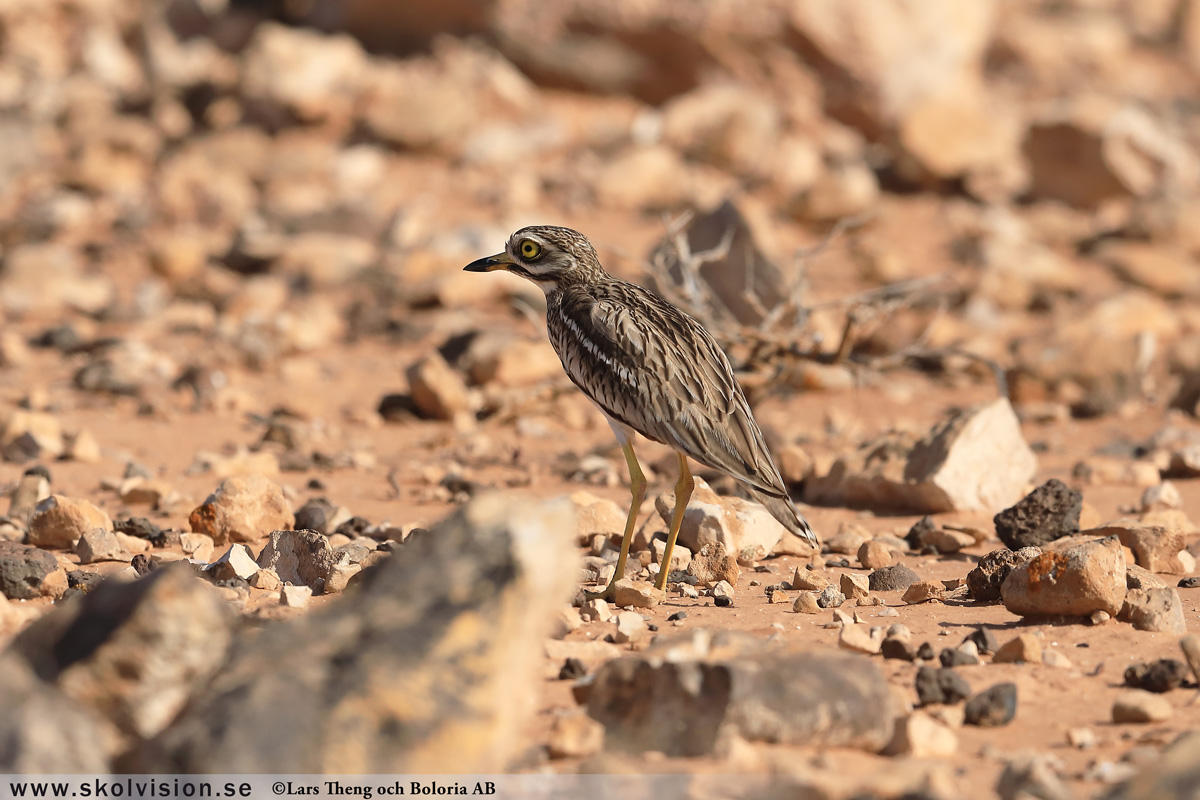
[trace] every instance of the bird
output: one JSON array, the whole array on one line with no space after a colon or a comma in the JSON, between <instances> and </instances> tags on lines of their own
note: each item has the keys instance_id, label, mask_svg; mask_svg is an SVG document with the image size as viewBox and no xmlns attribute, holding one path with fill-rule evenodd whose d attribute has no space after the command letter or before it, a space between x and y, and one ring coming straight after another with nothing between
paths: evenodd
<instances>
[{"instance_id":1,"label":"bird","mask_svg":"<svg viewBox=\"0 0 1200 800\"><path fill-rule=\"evenodd\" d=\"M586 593L589 598L613 599L617 582L623 578L635 524L648 486L634 451L634 432L675 450L679 474L674 490L675 504L654 588L665 591L672 554L694 485L688 459L736 478L788 531L816 547L820 542L811 525L794 505L726 354L711 334L698 321L653 292L608 274L588 238L574 229L554 226L529 226L512 233L501 253L472 261L463 271L480 273L503 270L537 284L545 292L547 335L568 377L602 412L620 445L628 467L632 499L614 575L604 591Z\"/></svg>"}]
</instances>

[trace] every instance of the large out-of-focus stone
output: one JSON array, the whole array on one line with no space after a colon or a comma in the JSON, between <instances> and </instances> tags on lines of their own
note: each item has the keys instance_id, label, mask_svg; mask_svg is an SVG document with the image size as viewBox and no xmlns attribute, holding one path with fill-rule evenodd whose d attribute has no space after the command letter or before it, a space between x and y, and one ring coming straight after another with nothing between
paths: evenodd
<instances>
[{"instance_id":1,"label":"large out-of-focus stone","mask_svg":"<svg viewBox=\"0 0 1200 800\"><path fill-rule=\"evenodd\" d=\"M1014 505L995 515L994 522L998 536L1004 544L1014 551L1029 546L1041 546L1056 539L1078 532L1080 515L1082 508L1082 493L1070 488L1057 479L1050 479Z\"/></svg>"},{"instance_id":2,"label":"large out-of-focus stone","mask_svg":"<svg viewBox=\"0 0 1200 800\"><path fill-rule=\"evenodd\" d=\"M1113 790L1106 796L1108 800L1174 800L1186 796L1187 788L1200 784L1200 732L1189 731L1179 735L1133 777ZM1157 716L1166 716L1170 716L1170 702L1160 697L1166 707L1164 715L1161 704ZM1193 13L1200 17L1200 10L1193 9ZM1141 696L1135 703L1145 702Z\"/></svg>"},{"instance_id":3,"label":"large out-of-focus stone","mask_svg":"<svg viewBox=\"0 0 1200 800\"><path fill-rule=\"evenodd\" d=\"M327 537L310 530L293 531L280 530L271 533L267 543L256 560L260 568L274 570L281 581L295 585L304 585L319 593L324 589L334 562L334 556Z\"/></svg>"},{"instance_id":4,"label":"large out-of-focus stone","mask_svg":"<svg viewBox=\"0 0 1200 800\"><path fill-rule=\"evenodd\" d=\"M285 108L301 120L309 121L345 117L351 113L368 66L366 56L356 39L346 35L329 35L306 29L267 22L258 26L244 53L242 88L247 100L272 103Z\"/></svg>"},{"instance_id":5,"label":"large out-of-focus stone","mask_svg":"<svg viewBox=\"0 0 1200 800\"><path fill-rule=\"evenodd\" d=\"M606 727L606 747L628 752L663 751L672 756L701 756L711 754L719 739L734 733L745 739L795 745L816 743L878 751L891 739L893 720L887 682L874 664L861 656L816 652L762 652L730 657L665 659L639 655L609 662L598 671L588 699L588 712Z\"/></svg>"},{"instance_id":6,"label":"large out-of-focus stone","mask_svg":"<svg viewBox=\"0 0 1200 800\"><path fill-rule=\"evenodd\" d=\"M924 0L916 4L897 0L802 0L790 4L791 22L797 37L820 56L813 61L830 87L838 90L825 92L826 112L874 136L907 116L917 104L931 97L944 95L965 84L971 85L981 73L983 58L991 38L997 4L994 0L963 4L950 0ZM953 36L944 35L949 29L955 32Z\"/></svg>"},{"instance_id":7,"label":"large out-of-focus stone","mask_svg":"<svg viewBox=\"0 0 1200 800\"><path fill-rule=\"evenodd\" d=\"M164 728L223 662L231 640L231 622L225 603L207 584L195 578L189 566L183 565L161 568L135 583L108 581L29 626L15 639L11 649L26 659L41 678L54 683L75 702L94 711L130 742L152 736Z\"/></svg>"},{"instance_id":8,"label":"large out-of-focus stone","mask_svg":"<svg viewBox=\"0 0 1200 800\"><path fill-rule=\"evenodd\" d=\"M0 769L9 774L105 774L110 770L109 757L115 749L115 742L97 715L36 675L25 660L15 653L0 655L0 705L5 711L0 717Z\"/></svg>"},{"instance_id":9,"label":"large out-of-focus stone","mask_svg":"<svg viewBox=\"0 0 1200 800\"><path fill-rule=\"evenodd\" d=\"M1128 590L1118 617L1121 621L1130 622L1137 630L1165 632L1180 636L1188 631L1182 605L1177 589L1171 587L1136 589Z\"/></svg>"},{"instance_id":10,"label":"large out-of-focus stone","mask_svg":"<svg viewBox=\"0 0 1200 800\"><path fill-rule=\"evenodd\" d=\"M1114 616L1119 613L1124 603L1126 591L1126 575L1123 549L1116 536L1046 551L1025 563L1013 568L1002 585L1002 598L1009 611L1022 616L1088 616L1099 610Z\"/></svg>"},{"instance_id":11,"label":"large out-of-focus stone","mask_svg":"<svg viewBox=\"0 0 1200 800\"><path fill-rule=\"evenodd\" d=\"M475 500L425 535L411 539L389 559L360 575L356 593L297 619L261 631L205 689L203 702L193 703L155 743L154 752L135 767L147 771L230 772L487 773L503 770L522 746L521 733L535 708L545 640L574 591L578 565L568 532L575 529L568 504L542 506L491 495Z\"/></svg>"},{"instance_id":12,"label":"large out-of-focus stone","mask_svg":"<svg viewBox=\"0 0 1200 800\"><path fill-rule=\"evenodd\" d=\"M1058 200L1083 209L1094 209L1109 199L1142 196L1163 190L1166 179L1189 183L1195 180L1196 161L1181 138L1169 132L1165 125L1141 107L1133 104L1119 108L1106 101L1084 96L1080 101L1057 108L1053 115L1035 121L1030 126L1024 144L1024 152L1030 166L1031 192L1036 197Z\"/></svg>"},{"instance_id":13,"label":"large out-of-focus stone","mask_svg":"<svg viewBox=\"0 0 1200 800\"><path fill-rule=\"evenodd\" d=\"M951 413L918 442L897 433L861 447L853 456L839 459L825 476L814 476L805 483L806 501L816 504L846 505L920 513L937 513L959 510L991 510L1004 507L1018 500L1036 470L1036 457L1023 439L1015 412L1005 397L984 405Z\"/></svg>"},{"instance_id":14,"label":"large out-of-focus stone","mask_svg":"<svg viewBox=\"0 0 1200 800\"><path fill-rule=\"evenodd\" d=\"M96 528L112 529L112 523L107 514L86 500L71 498L60 495L52 495L38 504L31 519L26 542L31 545L54 549L71 549L86 531Z\"/></svg>"},{"instance_id":15,"label":"large out-of-focus stone","mask_svg":"<svg viewBox=\"0 0 1200 800\"><path fill-rule=\"evenodd\" d=\"M46 578L60 568L57 560L49 553L39 549L0 539L0 595L15 600L36 598L44 594L42 587Z\"/></svg>"},{"instance_id":16,"label":"large out-of-focus stone","mask_svg":"<svg viewBox=\"0 0 1200 800\"><path fill-rule=\"evenodd\" d=\"M191 513L188 521L193 532L209 534L217 546L241 542L257 542L272 531L291 528L294 520L289 504L278 485L260 474L225 479L213 494Z\"/></svg>"}]
</instances>

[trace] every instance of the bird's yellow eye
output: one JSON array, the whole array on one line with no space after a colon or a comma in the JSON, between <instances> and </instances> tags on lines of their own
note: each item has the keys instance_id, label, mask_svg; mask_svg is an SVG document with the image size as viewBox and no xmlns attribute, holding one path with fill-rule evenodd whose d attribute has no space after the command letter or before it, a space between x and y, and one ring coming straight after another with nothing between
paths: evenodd
<instances>
[{"instance_id":1,"label":"bird's yellow eye","mask_svg":"<svg viewBox=\"0 0 1200 800\"><path fill-rule=\"evenodd\" d=\"M530 239L526 239L521 241L519 246L522 257L528 260L535 259L541 255L542 249L538 243Z\"/></svg>"}]
</instances>

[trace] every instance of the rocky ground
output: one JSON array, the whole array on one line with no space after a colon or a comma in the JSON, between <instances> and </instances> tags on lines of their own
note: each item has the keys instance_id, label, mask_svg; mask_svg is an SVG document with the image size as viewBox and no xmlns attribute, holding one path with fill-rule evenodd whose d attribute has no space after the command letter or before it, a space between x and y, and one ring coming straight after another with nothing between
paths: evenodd
<instances>
[{"instance_id":1,"label":"rocky ground","mask_svg":"<svg viewBox=\"0 0 1200 800\"><path fill-rule=\"evenodd\" d=\"M696 791L816 797L1183 797L1198 759L1200 540L1189 514L1200 513L1200 227L1200 8L1194 0L949 1L589 2L227 4L221 0L10 0L0 6L0 486L9 499L0 534L0 771L519 772L697 774ZM650 486L617 602L586 601L579 590L612 576L628 499L624 461L603 419L567 380L545 338L539 289L509 276L460 272L530 223L566 224L587 233L614 274L651 285L704 321L728 349L795 498L824 540L819 554L791 537L730 480L702 468L663 596L653 590L673 501L674 455L652 442L637 445Z\"/></svg>"}]
</instances>

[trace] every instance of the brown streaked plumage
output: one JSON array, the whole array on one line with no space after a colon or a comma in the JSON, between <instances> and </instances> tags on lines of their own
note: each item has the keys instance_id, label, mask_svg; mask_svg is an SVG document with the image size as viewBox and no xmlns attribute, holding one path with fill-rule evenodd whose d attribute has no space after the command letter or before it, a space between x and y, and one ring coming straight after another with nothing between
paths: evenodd
<instances>
[{"instance_id":1,"label":"brown streaked plumage","mask_svg":"<svg viewBox=\"0 0 1200 800\"><path fill-rule=\"evenodd\" d=\"M603 411L622 446L630 471L633 499L615 577L602 596L611 596L614 583L622 577L634 525L646 486L632 449L632 430L674 449L679 456L680 478L676 486L677 502L656 587L664 589L673 547L693 485L686 458L736 477L790 532L815 545L818 538L790 498L727 357L710 334L696 320L642 287L614 278L603 269L592 245L583 235L566 227L534 226L512 234L503 253L468 264L466 271L506 270L539 284L546 293L548 336L570 379Z\"/></svg>"}]
</instances>

